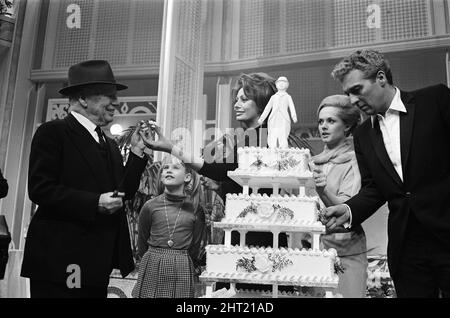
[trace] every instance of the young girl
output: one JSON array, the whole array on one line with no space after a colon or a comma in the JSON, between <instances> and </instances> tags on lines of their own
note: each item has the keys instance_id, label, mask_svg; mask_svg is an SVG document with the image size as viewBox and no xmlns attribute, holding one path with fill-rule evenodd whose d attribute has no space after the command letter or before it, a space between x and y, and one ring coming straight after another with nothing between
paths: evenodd
<instances>
[{"instance_id":1,"label":"young girl","mask_svg":"<svg viewBox=\"0 0 450 318\"><path fill-rule=\"evenodd\" d=\"M178 159L173 157L164 161L162 167L161 180L165 188L164 193L146 202L140 211L138 233L138 256L142 257L139 268L138 280L131 295L136 298L194 298L194 263L199 262L198 257L205 219L201 207L195 208L190 197L185 195L185 185L191 181L192 175L191 171Z\"/></svg>"}]
</instances>

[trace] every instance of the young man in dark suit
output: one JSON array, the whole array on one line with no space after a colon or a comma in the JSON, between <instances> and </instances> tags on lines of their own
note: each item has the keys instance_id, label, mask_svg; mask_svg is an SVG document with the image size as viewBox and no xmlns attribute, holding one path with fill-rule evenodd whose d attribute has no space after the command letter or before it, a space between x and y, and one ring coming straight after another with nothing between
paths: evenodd
<instances>
[{"instance_id":1,"label":"young man in dark suit","mask_svg":"<svg viewBox=\"0 0 450 318\"><path fill-rule=\"evenodd\" d=\"M30 199L37 204L38 208L30 223L27 235L21 275L30 278L31 297L106 297L109 279L112 269L119 268L123 277L129 274L134 268L126 215L123 206L123 199L131 198L137 190L141 174L146 166L147 158L143 151L145 147L137 131L133 134L132 147L125 167L121 155L116 143L104 134L100 127L105 126L113 120L114 111L119 105L116 91L128 88L116 82L109 63L101 60L91 60L71 66L68 75L70 84L59 92L69 97L70 113L66 118L44 123L37 130L32 141L29 165L29 182L28 187Z\"/></svg>"},{"instance_id":2,"label":"young man in dark suit","mask_svg":"<svg viewBox=\"0 0 450 318\"><path fill-rule=\"evenodd\" d=\"M342 85L344 92L349 95L353 104L357 106L370 117L354 132L354 143L356 155L362 179L362 188L358 194L343 204L327 208L327 228L331 231L338 226L350 227L360 224L374 213L387 200L389 209L388 230L388 259L390 274L393 279L398 297L450 297L450 94L450 89L442 84L429 87L410 92L401 91L394 86L389 64L379 52L371 50L362 50L354 53L340 62L335 68L332 74Z\"/></svg>"}]
</instances>

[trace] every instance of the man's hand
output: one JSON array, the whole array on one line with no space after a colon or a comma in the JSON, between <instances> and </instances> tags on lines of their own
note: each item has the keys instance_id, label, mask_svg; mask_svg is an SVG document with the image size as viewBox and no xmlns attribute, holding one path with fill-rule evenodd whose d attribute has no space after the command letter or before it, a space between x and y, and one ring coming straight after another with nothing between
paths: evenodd
<instances>
[{"instance_id":1,"label":"man's hand","mask_svg":"<svg viewBox=\"0 0 450 318\"><path fill-rule=\"evenodd\" d=\"M120 192L116 193L112 192L107 192L109 193L105 193L101 194L99 199L98 206L99 212L105 214L113 214L123 206L123 201L122 199L125 195L125 193Z\"/></svg>"},{"instance_id":2,"label":"man's hand","mask_svg":"<svg viewBox=\"0 0 450 318\"><path fill-rule=\"evenodd\" d=\"M339 205L333 206L331 206L326 208L325 216L328 221L327 221L326 225L327 231L332 231L337 227L341 227L345 223L349 221L350 215L348 210L346 206L342 204Z\"/></svg>"},{"instance_id":3,"label":"man's hand","mask_svg":"<svg viewBox=\"0 0 450 318\"><path fill-rule=\"evenodd\" d=\"M143 155L146 147L144 143L144 142L141 137L141 129L140 125L136 125L136 127L131 137L131 142L130 140L131 147L131 151L142 158Z\"/></svg>"}]
</instances>

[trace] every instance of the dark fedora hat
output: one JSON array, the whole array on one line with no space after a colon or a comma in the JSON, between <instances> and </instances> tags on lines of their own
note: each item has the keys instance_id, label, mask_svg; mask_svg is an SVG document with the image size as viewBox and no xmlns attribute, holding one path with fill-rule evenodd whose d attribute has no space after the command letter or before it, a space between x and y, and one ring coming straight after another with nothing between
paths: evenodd
<instances>
[{"instance_id":1,"label":"dark fedora hat","mask_svg":"<svg viewBox=\"0 0 450 318\"><path fill-rule=\"evenodd\" d=\"M59 90L59 93L66 96L78 90L84 86L92 84L110 84L115 87L116 90L120 90L127 89L127 86L116 82L110 65L107 61L103 60L89 60L70 66L68 73L68 86L65 87Z\"/></svg>"}]
</instances>

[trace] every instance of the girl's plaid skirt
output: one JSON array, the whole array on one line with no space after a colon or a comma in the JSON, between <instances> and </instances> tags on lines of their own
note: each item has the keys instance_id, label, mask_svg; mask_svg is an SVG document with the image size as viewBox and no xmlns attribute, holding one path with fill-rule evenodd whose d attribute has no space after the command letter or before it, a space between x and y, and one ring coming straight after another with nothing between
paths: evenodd
<instances>
[{"instance_id":1,"label":"girl's plaid skirt","mask_svg":"<svg viewBox=\"0 0 450 318\"><path fill-rule=\"evenodd\" d=\"M139 268L138 279L132 291L132 296L136 298L194 298L194 267L187 250L176 250L170 249L149 247L148 251L144 255L140 263Z\"/></svg>"}]
</instances>

